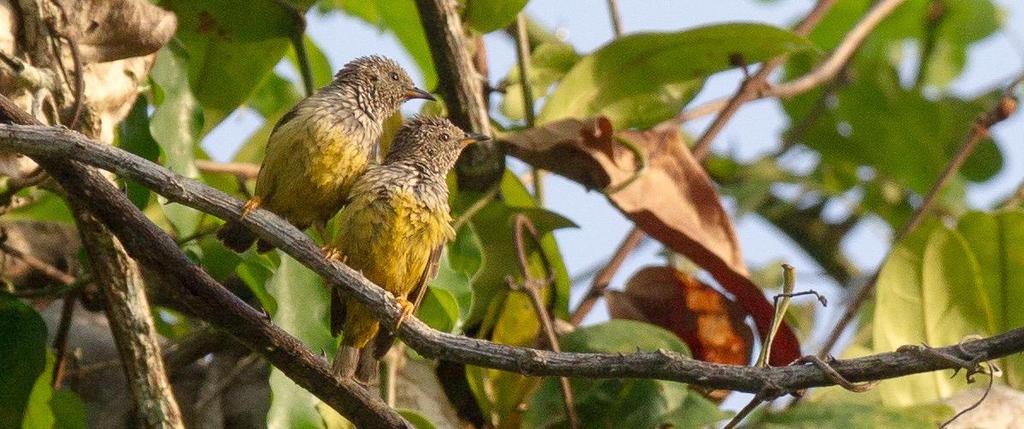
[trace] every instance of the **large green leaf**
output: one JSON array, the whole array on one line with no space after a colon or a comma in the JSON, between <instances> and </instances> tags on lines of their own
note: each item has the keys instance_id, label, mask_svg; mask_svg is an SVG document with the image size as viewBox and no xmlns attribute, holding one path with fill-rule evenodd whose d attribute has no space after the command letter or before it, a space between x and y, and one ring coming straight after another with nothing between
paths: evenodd
<instances>
[{"instance_id":1,"label":"large green leaf","mask_svg":"<svg viewBox=\"0 0 1024 429\"><path fill-rule=\"evenodd\" d=\"M739 55L748 63L759 62L781 54L813 48L810 42L788 31L767 25L743 23L712 25L680 32L633 34L616 40L580 60L564 78L548 99L537 120L541 123L569 117L588 117L598 114L607 115L617 127L648 127L669 117L680 110L694 95L708 75L734 66L729 58Z\"/></svg>"},{"instance_id":2,"label":"large green leaf","mask_svg":"<svg viewBox=\"0 0 1024 429\"><path fill-rule=\"evenodd\" d=\"M171 0L163 2L163 6L175 12L178 18L177 36L184 44L189 55L188 80L197 100L208 109L208 130L251 96L257 87L270 73L286 52L290 38L302 31L300 9L294 9L280 1L268 0Z\"/></svg>"},{"instance_id":3,"label":"large green leaf","mask_svg":"<svg viewBox=\"0 0 1024 429\"><path fill-rule=\"evenodd\" d=\"M1024 212L1016 210L992 214L976 212L966 215L960 219L957 229L964 237L969 237L967 243L979 264L982 285L990 304L996 332L1004 332L1024 325L1024 276L1024 231ZM1011 386L1019 389L1024 387L1024 355L1016 354L1004 359L1001 366L1006 374L1006 380Z\"/></svg>"},{"instance_id":4,"label":"large green leaf","mask_svg":"<svg viewBox=\"0 0 1024 429\"><path fill-rule=\"evenodd\" d=\"M200 175L194 163L196 155L193 148L203 121L202 112L187 84L186 75L188 59L181 47L173 43L159 51L150 76L155 96L155 108L149 123L149 132L159 145L163 155L163 165L172 171L187 177L196 178ZM170 203L163 197L159 197L165 215L172 224L180 237L194 234L198 219L197 212L180 204Z\"/></svg>"},{"instance_id":5,"label":"large green leaf","mask_svg":"<svg viewBox=\"0 0 1024 429\"><path fill-rule=\"evenodd\" d=\"M384 30L390 31L401 43L418 66L423 77L425 88L433 88L437 83L437 77L423 27L420 21L418 12L414 0L330 0L322 3L321 10L325 11L332 7L340 10L349 15L357 17Z\"/></svg>"},{"instance_id":6,"label":"large green leaf","mask_svg":"<svg viewBox=\"0 0 1024 429\"><path fill-rule=\"evenodd\" d=\"M697 399L688 401L689 394L684 384L659 380L619 379L594 380L586 379L571 379L576 407L582 427L626 427L649 428L670 425L677 427L695 427L694 421L687 419L687 406L692 406L696 410L704 409L704 420L710 418L712 423L722 416L707 412L707 407ZM563 337L560 341L563 350L573 352L631 353L639 350L650 351L662 349L689 355L688 349L674 334L656 326L640 322L625 320L613 320L598 325L581 328ZM565 427L564 402L556 379L548 378L531 398L529 408L523 417L524 427Z\"/></svg>"},{"instance_id":7,"label":"large green leaf","mask_svg":"<svg viewBox=\"0 0 1024 429\"><path fill-rule=\"evenodd\" d=\"M898 428L903 429L932 429L953 415L948 407L937 405L899 409L888 408L877 405L854 403L831 403L823 404L806 402L778 413L765 413L756 421L744 426L746 428L783 429L837 427L848 429Z\"/></svg>"},{"instance_id":8,"label":"large green leaf","mask_svg":"<svg viewBox=\"0 0 1024 429\"><path fill-rule=\"evenodd\" d=\"M482 33L486 33L504 28L513 22L521 9L527 4L528 0L465 0L465 7L463 12L463 16L465 20L470 27Z\"/></svg>"},{"instance_id":9,"label":"large green leaf","mask_svg":"<svg viewBox=\"0 0 1024 429\"><path fill-rule=\"evenodd\" d=\"M424 301L418 315L430 326L447 331L460 328L468 317L473 303L473 294L471 283L483 264L483 251L482 246L471 225L466 223L457 233L456 239L448 245L441 258L437 277L430 283L430 294L433 299ZM428 320L428 316L451 319L446 322L432 318L437 325ZM444 330L436 326L446 326Z\"/></svg>"},{"instance_id":10,"label":"large green leaf","mask_svg":"<svg viewBox=\"0 0 1024 429\"><path fill-rule=\"evenodd\" d=\"M277 303L277 310L271 314L273 323L299 339L314 352L324 352L328 357L335 353L336 343L327 326L327 309L329 301L328 293L320 277L290 257L281 253L281 263L267 285L267 290ZM268 426L272 428L323 428L323 419L316 406L320 401L310 393L296 384L276 368L271 371L270 381L271 393L271 405L267 418Z\"/></svg>"},{"instance_id":11,"label":"large green leaf","mask_svg":"<svg viewBox=\"0 0 1024 429\"><path fill-rule=\"evenodd\" d=\"M531 53L531 66L528 72L529 81L534 101L546 96L554 83L562 79L565 74L569 72L580 58L572 46L562 42L547 42L539 45ZM512 67L504 80L505 88L501 103L501 112L510 119L524 119L524 102L519 67Z\"/></svg>"},{"instance_id":12,"label":"large green leaf","mask_svg":"<svg viewBox=\"0 0 1024 429\"><path fill-rule=\"evenodd\" d=\"M56 357L47 350L45 369L35 380L21 427L23 429L48 429L52 428L71 429L86 429L86 417L85 406L79 396L68 388L54 391L51 385Z\"/></svg>"},{"instance_id":13,"label":"large green leaf","mask_svg":"<svg viewBox=\"0 0 1024 429\"><path fill-rule=\"evenodd\" d=\"M36 379L43 373L46 362L46 346L47 330L44 322L37 312L11 295L0 292L0 345L0 386L0 428L16 428L20 427Z\"/></svg>"},{"instance_id":14,"label":"large green leaf","mask_svg":"<svg viewBox=\"0 0 1024 429\"><path fill-rule=\"evenodd\" d=\"M881 269L877 283L877 295L873 322L873 339L875 352L891 351L905 344L925 344L937 346L956 344L968 335L993 333L995 329L991 307L987 294L983 287L977 259L960 233L940 227L922 229L897 246ZM946 397L967 386L963 377L950 378L948 373L932 372L904 377L883 383L878 387L883 403L890 406L905 406L933 402Z\"/></svg>"}]
</instances>

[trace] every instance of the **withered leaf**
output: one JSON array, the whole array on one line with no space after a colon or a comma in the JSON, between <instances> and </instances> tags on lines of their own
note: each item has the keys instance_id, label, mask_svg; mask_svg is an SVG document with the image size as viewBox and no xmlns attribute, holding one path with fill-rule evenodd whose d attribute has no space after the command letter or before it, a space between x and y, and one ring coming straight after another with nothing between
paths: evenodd
<instances>
[{"instance_id":1,"label":"withered leaf","mask_svg":"<svg viewBox=\"0 0 1024 429\"><path fill-rule=\"evenodd\" d=\"M646 233L676 252L686 256L706 270L728 291L735 296L736 302L753 317L762 338L768 333L774 311L761 289L750 280L731 221L723 208L713 183L685 145L678 130L632 131L613 132L610 122L601 116L584 120L566 119L498 138L508 147L510 154L532 165L558 174L580 183L588 188L606 191L611 202ZM770 363L774 365L787 365L800 356L799 342L789 326L783 323L776 337ZM638 160L635 152L644 155Z\"/></svg>"},{"instance_id":2,"label":"withered leaf","mask_svg":"<svg viewBox=\"0 0 1024 429\"><path fill-rule=\"evenodd\" d=\"M744 322L747 312L719 292L691 276L669 267L652 267L641 269L628 282L624 292L611 291L606 295L611 318L638 320L654 324L670 330L682 339L690 348L694 358L710 362L727 364L744 365L748 363L751 355L754 334Z\"/></svg>"}]
</instances>

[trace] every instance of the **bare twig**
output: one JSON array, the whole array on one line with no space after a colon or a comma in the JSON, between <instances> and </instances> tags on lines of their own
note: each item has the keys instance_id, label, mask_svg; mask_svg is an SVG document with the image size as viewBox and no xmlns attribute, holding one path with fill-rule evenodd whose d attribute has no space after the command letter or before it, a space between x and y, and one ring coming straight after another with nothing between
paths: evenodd
<instances>
[{"instance_id":1,"label":"bare twig","mask_svg":"<svg viewBox=\"0 0 1024 429\"><path fill-rule=\"evenodd\" d=\"M795 271L793 267L787 264L782 264L784 275L783 290L781 294L775 297L775 309L772 320L771 327L768 333L762 342L762 346L755 366L762 367L766 367L770 357L770 353L775 336L788 308L795 286ZM779 299L781 296L781 303Z\"/></svg>"},{"instance_id":2,"label":"bare twig","mask_svg":"<svg viewBox=\"0 0 1024 429\"><path fill-rule=\"evenodd\" d=\"M517 59L520 77L520 84L522 91L524 116L527 128L533 128L535 124L535 109L530 78L531 65L530 50L526 27L526 13L520 12L516 18L515 44L517 49ZM536 167L531 167L531 176L535 199L543 205L543 170Z\"/></svg>"},{"instance_id":3,"label":"bare twig","mask_svg":"<svg viewBox=\"0 0 1024 429\"><path fill-rule=\"evenodd\" d=\"M613 31L615 38L621 37L623 33L621 18L617 4L617 0L607 0L607 4L609 16L612 25Z\"/></svg>"},{"instance_id":4,"label":"bare twig","mask_svg":"<svg viewBox=\"0 0 1024 429\"><path fill-rule=\"evenodd\" d=\"M840 43L827 60L819 65L815 70L797 79L770 87L764 90L757 98L766 98L770 97L789 98L802 94L815 88L822 83L831 79L842 69L866 38L884 18L888 16L904 0L881 0L862 18ZM705 103L682 112L668 123L674 125L707 115L722 111L729 105L729 98L719 98Z\"/></svg>"},{"instance_id":5,"label":"bare twig","mask_svg":"<svg viewBox=\"0 0 1024 429\"><path fill-rule=\"evenodd\" d=\"M778 396L778 393L772 393L770 388L756 393L752 399L722 428L726 429L730 429L734 428L747 416L763 402L771 400Z\"/></svg>"},{"instance_id":6,"label":"bare twig","mask_svg":"<svg viewBox=\"0 0 1024 429\"><path fill-rule=\"evenodd\" d=\"M239 376L240 376L254 364L258 362L260 355L251 353L238 360L233 368L215 385L210 390L203 392L196 402L192 413L198 416L202 416L205 408L215 399L236 381Z\"/></svg>"},{"instance_id":7,"label":"bare twig","mask_svg":"<svg viewBox=\"0 0 1024 429\"><path fill-rule=\"evenodd\" d=\"M975 121L963 144L956 154L947 164L944 170L929 191L920 205L916 208L908 222L898 231L894 234L893 241L894 245L914 231L921 223L936 200L938 195L949 181L959 170L976 148L989 134L990 128L1009 117L1016 111L1017 103L1014 91L1024 78L1024 74L1012 82L994 108L980 115ZM872 296L878 279L877 271L869 281L860 289L848 305L819 352L819 356L823 356L829 353L867 299Z\"/></svg>"},{"instance_id":8,"label":"bare twig","mask_svg":"<svg viewBox=\"0 0 1024 429\"><path fill-rule=\"evenodd\" d=\"M612 278L630 253L637 247L645 236L644 232L638 227L634 227L628 234L607 263L595 276L588 291L570 317L570 322L574 325L579 325L591 310L610 283Z\"/></svg>"},{"instance_id":9,"label":"bare twig","mask_svg":"<svg viewBox=\"0 0 1024 429\"><path fill-rule=\"evenodd\" d=\"M512 278L506 279L511 289L523 292L529 297L533 308L541 324L542 329L546 336L550 349L555 352L561 352L555 331L552 317L548 311L541 295L541 289L551 284L551 272L544 257L547 278L539 279L532 276L529 267L523 230L529 231L531 240L540 249L540 239L536 228L527 216L518 213L514 219L514 240L518 262L523 276L523 283L518 286ZM562 392L565 411L570 428L575 429L580 428L580 422L575 409L572 389L569 379L565 377L559 377L560 388Z\"/></svg>"},{"instance_id":10,"label":"bare twig","mask_svg":"<svg viewBox=\"0 0 1024 429\"><path fill-rule=\"evenodd\" d=\"M766 63L753 75L746 78L742 83L738 91L732 96L695 144L692 151L695 158L699 161L703 161L709 153L711 143L743 103L758 97L760 92L765 89L767 79L772 72L786 61L787 56L779 56ZM794 32L805 37L820 21L837 0L819 0L815 6L802 21L794 27Z\"/></svg>"},{"instance_id":11,"label":"bare twig","mask_svg":"<svg viewBox=\"0 0 1024 429\"><path fill-rule=\"evenodd\" d=\"M0 149L28 155L39 161L65 187L69 195L88 195L87 204L123 241L130 254L154 272L175 281L174 298L190 308L199 317L230 332L244 344L266 357L272 364L350 419L379 424L400 424L399 416L353 383L332 377L326 363L225 289L187 258L164 231L150 222L103 177L73 162L82 162L110 170L176 202L225 219L238 220L265 239L359 301L383 323L395 323L402 311L390 295L344 264L326 259L315 242L284 220L261 208L241 219L243 202L115 147L94 143L74 132L53 127L0 125ZM405 343L425 357L531 375L612 378L645 378L684 382L708 388L758 392L770 385L787 392L836 384L825 372L813 365L762 368L715 364L698 361L677 353L662 351L621 354L554 352L497 344L484 340L439 332L412 318L404 322L398 333ZM953 363L923 358L917 353L898 351L833 362L832 368L850 382L886 379L957 367ZM1024 351L1024 327L990 337L934 350L967 359L982 353L991 360ZM0 97L0 121L10 117L9 101Z\"/></svg>"},{"instance_id":12,"label":"bare twig","mask_svg":"<svg viewBox=\"0 0 1024 429\"><path fill-rule=\"evenodd\" d=\"M220 173L233 175L242 180L255 179L259 172L260 166L252 163L240 162L218 162L207 160L196 160L195 164L198 170L208 173Z\"/></svg>"},{"instance_id":13,"label":"bare twig","mask_svg":"<svg viewBox=\"0 0 1024 429\"><path fill-rule=\"evenodd\" d=\"M5 237L0 236L0 251L10 256L21 260L30 268L67 287L73 286L76 282L76 278L69 274L30 254L25 253L17 249L12 247L6 242Z\"/></svg>"},{"instance_id":14,"label":"bare twig","mask_svg":"<svg viewBox=\"0 0 1024 429\"><path fill-rule=\"evenodd\" d=\"M962 416L980 406L991 392L997 372L993 364L986 362L989 369L986 373L988 376L988 383L981 397L973 404L957 413L941 425L940 424L940 429L944 429Z\"/></svg>"},{"instance_id":15,"label":"bare twig","mask_svg":"<svg viewBox=\"0 0 1024 429\"><path fill-rule=\"evenodd\" d=\"M79 293L69 293L64 297L59 321L55 337L53 346L55 350L55 361L51 385L54 390L61 389L66 372L68 353L67 349L68 343L68 336L73 319L74 312Z\"/></svg>"}]
</instances>

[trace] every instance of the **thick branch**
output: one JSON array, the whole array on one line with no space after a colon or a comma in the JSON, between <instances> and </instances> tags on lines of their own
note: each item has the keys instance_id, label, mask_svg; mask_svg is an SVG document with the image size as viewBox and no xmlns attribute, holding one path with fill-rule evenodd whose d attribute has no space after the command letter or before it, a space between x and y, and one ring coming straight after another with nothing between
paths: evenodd
<instances>
[{"instance_id":1,"label":"thick branch","mask_svg":"<svg viewBox=\"0 0 1024 429\"><path fill-rule=\"evenodd\" d=\"M140 419L140 426L147 428L184 428L180 411L174 397L165 369L142 279L137 266L128 256L122 246L110 233L105 226L84 209L79 199L68 197L82 241L91 262L93 276L103 291L107 316Z\"/></svg>"},{"instance_id":2,"label":"thick branch","mask_svg":"<svg viewBox=\"0 0 1024 429\"><path fill-rule=\"evenodd\" d=\"M683 382L716 389L758 392L767 387L788 391L836 384L828 374L814 365L762 368L705 363L669 351L645 352L630 354L558 353L503 345L435 331L416 319L408 319L398 333L407 344L424 356L531 375L613 378L652 378ZM90 208L120 237L133 256L182 281L181 299L200 310L199 314L233 333L303 386L335 406L338 396L358 394L366 399L352 408L375 404L362 389L357 390L330 376L325 363L233 296L224 291L203 272L175 248L172 240L147 221L139 221L140 213L125 200L122 204L112 201L123 197L99 177L81 186L71 186L68 191L92 201ZM0 125L0 149L27 154L42 160L71 159L103 168L138 182L169 199L222 218L238 220L243 202L115 147L93 143L76 133L58 128ZM240 220L258 234L364 304L385 323L394 323L402 312L391 296L345 265L326 259L313 241L285 221L262 209ZM919 353L900 351L835 362L831 367L851 382L884 379L957 367L956 363L923 358ZM936 350L967 361L980 355L992 360L1024 350L1024 327L988 338ZM73 166L78 177L90 179L80 166ZM343 407L344 414L370 411ZM66 179L67 174L60 174L57 180Z\"/></svg>"},{"instance_id":3,"label":"thick branch","mask_svg":"<svg viewBox=\"0 0 1024 429\"><path fill-rule=\"evenodd\" d=\"M483 77L475 68L467 46L465 33L457 9L457 2L452 0L416 0L421 22L424 28L439 81L439 89L446 104L449 116L454 123L462 128L487 135L491 133L489 118L483 94ZM460 189L484 192L501 177L504 170L504 157L499 146L492 141L472 145L464 151L457 166Z\"/></svg>"},{"instance_id":4,"label":"thick branch","mask_svg":"<svg viewBox=\"0 0 1024 429\"><path fill-rule=\"evenodd\" d=\"M206 320L227 331L248 347L261 354L290 378L361 427L408 427L408 423L396 412L352 381L334 378L325 360L313 354L298 340L274 325L262 314L243 302L188 259L166 233L147 219L127 198L96 171L70 160L68 156L44 152L30 154L65 190L70 200L77 201L107 226L121 242L128 254L145 267L163 277L167 284L179 285L178 289L168 288L174 297ZM35 120L4 97L0 97L0 122L39 124ZM73 136L93 148L113 147L90 142L77 133L64 129L35 126L26 127L3 125L8 130L21 128L57 131L66 136ZM182 178L164 169L159 175L168 178ZM253 215L258 218L271 217L265 211ZM168 186L183 190L181 186L165 181ZM241 207L237 200L233 207L236 214ZM146 161L136 156L133 161ZM135 156L118 150L122 155ZM227 201L231 198L221 194Z\"/></svg>"}]
</instances>

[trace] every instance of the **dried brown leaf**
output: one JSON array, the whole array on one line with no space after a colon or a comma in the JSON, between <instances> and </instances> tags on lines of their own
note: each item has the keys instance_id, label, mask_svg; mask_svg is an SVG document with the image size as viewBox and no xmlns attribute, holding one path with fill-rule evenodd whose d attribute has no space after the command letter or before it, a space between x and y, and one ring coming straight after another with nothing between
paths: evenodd
<instances>
[{"instance_id":1,"label":"dried brown leaf","mask_svg":"<svg viewBox=\"0 0 1024 429\"><path fill-rule=\"evenodd\" d=\"M714 185L684 143L678 131L624 131L614 134L609 121L601 116L587 120L567 119L502 137L512 155L534 166L554 172L582 184L589 189L605 190L613 204L650 236L658 240L674 251L688 257L711 274L753 318L762 338L770 328L773 308L757 285L750 280L731 221L721 204ZM800 356L799 342L788 325L783 324L775 340L771 364L786 365Z\"/></svg>"}]
</instances>

